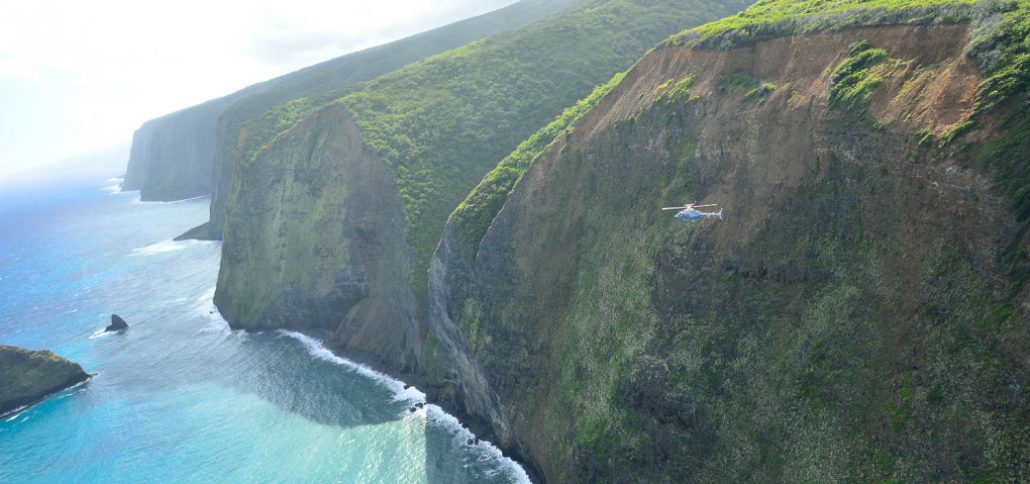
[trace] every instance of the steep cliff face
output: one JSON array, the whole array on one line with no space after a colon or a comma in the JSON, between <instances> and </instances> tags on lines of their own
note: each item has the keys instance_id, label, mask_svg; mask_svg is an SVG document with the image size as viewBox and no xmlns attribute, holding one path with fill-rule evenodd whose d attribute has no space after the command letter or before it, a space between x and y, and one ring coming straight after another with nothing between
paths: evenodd
<instances>
[{"instance_id":1,"label":"steep cliff face","mask_svg":"<svg viewBox=\"0 0 1030 484\"><path fill-rule=\"evenodd\" d=\"M224 98L147 122L134 133L128 165L122 187L126 190L140 190L142 201L170 201L211 194L211 161L214 151L217 116L231 103L231 99Z\"/></svg>"},{"instance_id":2,"label":"steep cliff face","mask_svg":"<svg viewBox=\"0 0 1030 484\"><path fill-rule=\"evenodd\" d=\"M982 158L1012 128L987 115L974 130L966 123L982 80L975 61L962 53L968 43L967 25L874 27L774 38L727 50L697 50L671 43L645 56L601 102L534 160L480 238L469 244L459 218L452 216L431 265L423 365L438 399L490 427L501 444L520 453L552 481L779 481L1028 479L1030 450L1030 365L1027 297L1010 265L1026 247L1011 197ZM722 205L726 220L681 223L659 208L695 201ZM952 144L930 142L965 132Z\"/></svg>"},{"instance_id":3,"label":"steep cliff face","mask_svg":"<svg viewBox=\"0 0 1030 484\"><path fill-rule=\"evenodd\" d=\"M235 197L228 221L222 264L215 301L226 318L236 326L257 329L286 328L335 330L334 338L352 350L382 357L390 366L400 369L416 369L419 343L413 311L415 298L406 282L410 266L404 244L403 215L392 177L384 164L364 147L358 127L342 106L335 106L309 118L281 136L274 147L265 152L233 177Z\"/></svg>"},{"instance_id":4,"label":"steep cliff face","mask_svg":"<svg viewBox=\"0 0 1030 484\"><path fill-rule=\"evenodd\" d=\"M372 354L392 369L414 369L421 354L421 337L402 336L425 314L426 280L429 261L449 212L492 167L530 133L637 58L648 48L683 26L718 17L742 3L717 4L695 0L656 3L608 0L588 3L525 28L442 54L396 71L324 107L312 109L305 98L278 112L283 118L267 120L270 126L301 118L287 130L275 136L244 130L245 146L256 146L251 155L239 157L232 164L221 269L216 301L232 326L249 329L318 327L333 330L340 349ZM361 152L385 166L385 179L364 179L354 171L363 167L339 156ZM373 199L400 203L400 219L384 205L373 205L365 229L347 236L360 217L349 219L349 213L361 213ZM394 341L404 354L373 350L365 340ZM345 180L359 180L366 192L361 196L350 196ZM349 133L322 141L322 133L336 129ZM371 292L371 277L382 279L384 290ZM355 130L333 127L333 123L356 123ZM354 248L360 240L368 249Z\"/></svg>"}]
</instances>

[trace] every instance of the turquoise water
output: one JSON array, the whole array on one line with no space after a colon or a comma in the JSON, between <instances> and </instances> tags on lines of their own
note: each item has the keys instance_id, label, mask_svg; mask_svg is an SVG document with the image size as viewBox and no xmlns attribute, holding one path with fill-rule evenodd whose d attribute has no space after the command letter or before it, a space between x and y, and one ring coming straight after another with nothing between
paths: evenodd
<instances>
[{"instance_id":1,"label":"turquoise water","mask_svg":"<svg viewBox=\"0 0 1030 484\"><path fill-rule=\"evenodd\" d=\"M19 190L0 187L0 343L36 349L51 349L97 375L85 385L60 393L35 406L0 419L0 482L525 482L524 471L486 443L466 446L468 436L454 419L433 405L412 415L407 408L425 397L415 389L404 390L402 383L332 355L315 339L286 331L251 334L230 331L211 303L221 247L215 242L170 242L173 237L207 219L208 199L163 204L139 203L137 193L120 193L101 180L82 180L61 186ZM100 335L113 312L125 317L131 328L123 334Z\"/></svg>"}]
</instances>

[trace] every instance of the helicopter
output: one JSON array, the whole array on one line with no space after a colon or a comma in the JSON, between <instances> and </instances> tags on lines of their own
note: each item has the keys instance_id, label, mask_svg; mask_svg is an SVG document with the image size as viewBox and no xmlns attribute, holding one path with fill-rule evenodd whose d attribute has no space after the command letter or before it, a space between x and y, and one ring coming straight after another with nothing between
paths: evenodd
<instances>
[{"instance_id":1,"label":"helicopter","mask_svg":"<svg viewBox=\"0 0 1030 484\"><path fill-rule=\"evenodd\" d=\"M717 218L721 221L723 218L723 211L721 208L716 212L703 212L696 209L700 208L717 207L719 204L708 204L700 205L693 203L678 207L666 207L662 208L663 211L676 210L679 212L674 215L677 220L686 221L695 220L703 218Z\"/></svg>"}]
</instances>

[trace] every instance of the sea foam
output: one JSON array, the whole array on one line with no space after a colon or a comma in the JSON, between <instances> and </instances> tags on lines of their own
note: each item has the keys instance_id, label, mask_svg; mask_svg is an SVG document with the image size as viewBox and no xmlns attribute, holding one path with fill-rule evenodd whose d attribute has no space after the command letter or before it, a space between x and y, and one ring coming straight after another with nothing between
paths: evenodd
<instances>
[{"instance_id":1,"label":"sea foam","mask_svg":"<svg viewBox=\"0 0 1030 484\"><path fill-rule=\"evenodd\" d=\"M345 367L365 377L375 381L393 392L395 401L418 402L424 402L426 398L425 394L411 385L405 390L405 383L373 369L365 365L337 356L324 346L322 342L305 334L286 330L277 330L278 334L298 340L313 357Z\"/></svg>"},{"instance_id":2,"label":"sea foam","mask_svg":"<svg viewBox=\"0 0 1030 484\"><path fill-rule=\"evenodd\" d=\"M346 367L386 387L394 393L394 401L404 401L412 403L425 403L426 394L412 386L362 364L337 356L317 339L302 333L281 329L276 331L282 335L299 341L313 357ZM426 404L423 409L414 413L405 412L403 418L424 418L428 422L445 429L452 437L455 446L466 446L468 441L475 438L474 434L461 424L459 420L436 405ZM480 440L472 447L479 455L479 462L496 461L511 480L522 484L532 484L523 467L513 460L503 455L501 450L488 441Z\"/></svg>"},{"instance_id":3,"label":"sea foam","mask_svg":"<svg viewBox=\"0 0 1030 484\"><path fill-rule=\"evenodd\" d=\"M179 200L167 201L142 201L141 196L142 195L138 195L136 199L132 202L136 204L159 205L163 205L176 204L193 201L210 197L210 195L203 195Z\"/></svg>"},{"instance_id":4,"label":"sea foam","mask_svg":"<svg viewBox=\"0 0 1030 484\"><path fill-rule=\"evenodd\" d=\"M106 183L111 183L112 185L102 187L101 190L113 195L115 194L119 194L123 192L122 187L123 178L111 178L107 180L106 179Z\"/></svg>"},{"instance_id":5,"label":"sea foam","mask_svg":"<svg viewBox=\"0 0 1030 484\"><path fill-rule=\"evenodd\" d=\"M202 294L196 301L196 311L208 320L208 325L201 331L219 333L225 335L235 335L239 337L245 337L247 333L243 330L233 331L228 322L219 311L213 300L216 292L216 287L211 287Z\"/></svg>"},{"instance_id":6,"label":"sea foam","mask_svg":"<svg viewBox=\"0 0 1030 484\"><path fill-rule=\"evenodd\" d=\"M176 251L192 247L216 244L216 241L183 240L185 241L166 240L132 250L132 255L148 256Z\"/></svg>"},{"instance_id":7,"label":"sea foam","mask_svg":"<svg viewBox=\"0 0 1030 484\"><path fill-rule=\"evenodd\" d=\"M27 412L39 405L52 398L57 399L62 399L75 394L83 392L85 384L94 378L95 375L89 377L85 380L62 390L47 395L35 402L27 405L20 406L0 415L0 419L2 419L6 422L11 422L23 415L25 416L21 422L28 420L31 415Z\"/></svg>"},{"instance_id":8,"label":"sea foam","mask_svg":"<svg viewBox=\"0 0 1030 484\"><path fill-rule=\"evenodd\" d=\"M479 440L477 444L471 446L479 455L479 462L496 461L511 480L520 484L528 484L532 482L522 466L510 458L504 455L501 450L488 441ZM463 426L457 418L446 412L439 406L430 404L426 406L425 418L429 422L444 428L451 434L456 445L466 445L469 440L475 437L473 433Z\"/></svg>"}]
</instances>

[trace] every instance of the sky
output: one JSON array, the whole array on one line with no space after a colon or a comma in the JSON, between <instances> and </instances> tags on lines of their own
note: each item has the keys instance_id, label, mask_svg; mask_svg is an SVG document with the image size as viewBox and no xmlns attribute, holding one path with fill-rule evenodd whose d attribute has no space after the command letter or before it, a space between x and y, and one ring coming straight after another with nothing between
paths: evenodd
<instances>
[{"instance_id":1,"label":"sky","mask_svg":"<svg viewBox=\"0 0 1030 484\"><path fill-rule=\"evenodd\" d=\"M230 93L243 87L334 57L387 42L512 4L516 0L178 0L174 2L145 0L11 0L0 4L0 181L28 171L43 172L58 161L131 143L132 132L147 120Z\"/></svg>"}]
</instances>

